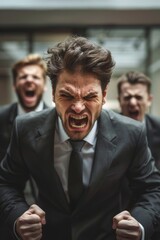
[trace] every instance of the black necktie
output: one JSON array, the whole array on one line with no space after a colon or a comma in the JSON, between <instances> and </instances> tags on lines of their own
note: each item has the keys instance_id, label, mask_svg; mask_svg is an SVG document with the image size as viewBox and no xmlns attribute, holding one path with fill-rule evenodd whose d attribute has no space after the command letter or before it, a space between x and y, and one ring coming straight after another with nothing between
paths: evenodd
<instances>
[{"instance_id":1,"label":"black necktie","mask_svg":"<svg viewBox=\"0 0 160 240\"><path fill-rule=\"evenodd\" d=\"M70 158L68 176L68 190L70 201L71 208L74 209L75 206L81 195L83 191L83 180L82 176L83 172L83 166L81 149L82 149L84 142L85 141L77 141L69 140L70 144L71 142L72 150Z\"/></svg>"}]
</instances>

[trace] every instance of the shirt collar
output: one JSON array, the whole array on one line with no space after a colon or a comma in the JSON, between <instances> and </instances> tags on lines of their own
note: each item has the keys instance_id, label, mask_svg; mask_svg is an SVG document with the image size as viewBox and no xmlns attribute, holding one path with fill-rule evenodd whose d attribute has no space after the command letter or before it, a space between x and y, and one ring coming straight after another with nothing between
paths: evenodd
<instances>
[{"instance_id":1,"label":"shirt collar","mask_svg":"<svg viewBox=\"0 0 160 240\"><path fill-rule=\"evenodd\" d=\"M69 137L66 133L63 127L62 122L60 118L61 117L58 117L57 126L56 125L56 130L59 134L58 133L59 137L59 141L62 142L64 142L68 140L69 138ZM94 145L96 140L97 132L97 121L96 121L93 126L91 130L88 134L84 139L84 141L88 142L89 144Z\"/></svg>"},{"instance_id":2,"label":"shirt collar","mask_svg":"<svg viewBox=\"0 0 160 240\"><path fill-rule=\"evenodd\" d=\"M43 101L40 101L39 105L38 105L34 111L37 112L43 110L44 105ZM18 104L18 115L21 115L26 113L26 112L22 107L19 102Z\"/></svg>"}]
</instances>

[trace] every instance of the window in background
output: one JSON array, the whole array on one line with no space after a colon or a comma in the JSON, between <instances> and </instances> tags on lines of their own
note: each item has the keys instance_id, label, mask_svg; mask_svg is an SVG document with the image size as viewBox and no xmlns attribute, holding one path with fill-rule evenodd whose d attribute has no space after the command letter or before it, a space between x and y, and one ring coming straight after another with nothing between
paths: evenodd
<instances>
[{"instance_id":1,"label":"window in background","mask_svg":"<svg viewBox=\"0 0 160 240\"><path fill-rule=\"evenodd\" d=\"M28 52L28 44L26 36L24 35L4 34L5 35L0 35L0 105L2 105L8 103L13 102L16 97L12 88L12 83L11 68L15 61L16 61L25 56Z\"/></svg>"},{"instance_id":2,"label":"window in background","mask_svg":"<svg viewBox=\"0 0 160 240\"><path fill-rule=\"evenodd\" d=\"M40 53L43 56L45 57L45 55L47 52L48 48L50 48L52 47L57 43L64 40L65 39L67 39L65 38L71 35L71 33L69 32L65 32L61 33L46 33L34 34L33 39L33 49L31 49L35 52L36 52Z\"/></svg>"},{"instance_id":3,"label":"window in background","mask_svg":"<svg viewBox=\"0 0 160 240\"><path fill-rule=\"evenodd\" d=\"M110 108L116 111L120 111L119 106L117 99L117 78L122 74L128 71L135 70L145 72L146 68L147 49L146 40L145 29L117 29L95 28L91 28L86 31L87 37L111 51L113 57L116 63L115 68L113 74L112 80L108 89L107 102L104 106L104 108Z\"/></svg>"},{"instance_id":4,"label":"window in background","mask_svg":"<svg viewBox=\"0 0 160 240\"><path fill-rule=\"evenodd\" d=\"M153 29L152 31L151 29L150 40L150 50L151 54L149 72L150 70L150 77L153 82L152 87L153 101L152 108L151 110L154 115L160 116L160 110L159 106L160 100L160 93L159 95L160 89L160 29Z\"/></svg>"},{"instance_id":5,"label":"window in background","mask_svg":"<svg viewBox=\"0 0 160 240\"><path fill-rule=\"evenodd\" d=\"M35 52L36 52L42 55L42 57L45 57L48 49L49 48L53 47L55 44L63 40L68 36L72 34L69 32L64 32L62 33L41 34L35 34L33 38L33 46L32 51ZM44 99L47 104L51 106L53 105L52 98L52 90L51 86L50 81L51 80L47 79L47 90L44 95Z\"/></svg>"},{"instance_id":6,"label":"window in background","mask_svg":"<svg viewBox=\"0 0 160 240\"><path fill-rule=\"evenodd\" d=\"M145 71L145 65L146 67L145 60L147 55L146 48L146 42L145 33L144 29L111 29L101 28L99 29L88 29L87 32L87 36L91 39L100 44L111 51L116 64L115 72L117 76L129 70L138 70Z\"/></svg>"}]
</instances>

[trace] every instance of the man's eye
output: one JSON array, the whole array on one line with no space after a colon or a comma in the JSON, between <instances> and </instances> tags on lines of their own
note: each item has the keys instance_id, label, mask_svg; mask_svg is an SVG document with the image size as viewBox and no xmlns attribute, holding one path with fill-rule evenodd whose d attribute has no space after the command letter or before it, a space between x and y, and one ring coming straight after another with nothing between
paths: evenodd
<instances>
[{"instance_id":1,"label":"man's eye","mask_svg":"<svg viewBox=\"0 0 160 240\"><path fill-rule=\"evenodd\" d=\"M95 99L97 97L94 95L88 95L90 96L85 96L84 99L88 101L91 100Z\"/></svg>"},{"instance_id":2,"label":"man's eye","mask_svg":"<svg viewBox=\"0 0 160 240\"><path fill-rule=\"evenodd\" d=\"M33 75L33 78L36 79L40 79L37 75Z\"/></svg>"},{"instance_id":3,"label":"man's eye","mask_svg":"<svg viewBox=\"0 0 160 240\"><path fill-rule=\"evenodd\" d=\"M142 99L142 97L140 96L136 96L136 99L139 101L143 100Z\"/></svg>"},{"instance_id":4,"label":"man's eye","mask_svg":"<svg viewBox=\"0 0 160 240\"><path fill-rule=\"evenodd\" d=\"M126 101L128 101L132 98L129 96L128 96L124 97L125 102Z\"/></svg>"},{"instance_id":5,"label":"man's eye","mask_svg":"<svg viewBox=\"0 0 160 240\"><path fill-rule=\"evenodd\" d=\"M73 96L72 95L64 94L59 95L62 97L70 100L71 99L73 99Z\"/></svg>"},{"instance_id":6,"label":"man's eye","mask_svg":"<svg viewBox=\"0 0 160 240\"><path fill-rule=\"evenodd\" d=\"M23 75L21 76L18 77L19 80L27 78L27 75Z\"/></svg>"}]
</instances>

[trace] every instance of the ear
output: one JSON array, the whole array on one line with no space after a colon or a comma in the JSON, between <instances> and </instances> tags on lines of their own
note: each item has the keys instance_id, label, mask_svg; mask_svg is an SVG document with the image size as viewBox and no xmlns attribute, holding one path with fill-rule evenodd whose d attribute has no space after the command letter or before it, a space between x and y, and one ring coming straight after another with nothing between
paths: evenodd
<instances>
[{"instance_id":1,"label":"ear","mask_svg":"<svg viewBox=\"0 0 160 240\"><path fill-rule=\"evenodd\" d=\"M46 92L48 88L47 89L47 85L45 85L43 91L44 92Z\"/></svg>"},{"instance_id":2,"label":"ear","mask_svg":"<svg viewBox=\"0 0 160 240\"><path fill-rule=\"evenodd\" d=\"M46 92L48 89L48 81L49 83L47 76L44 80L44 85L43 92Z\"/></svg>"},{"instance_id":3,"label":"ear","mask_svg":"<svg viewBox=\"0 0 160 240\"><path fill-rule=\"evenodd\" d=\"M150 93L148 96L148 107L150 107L152 103L153 97L152 93L151 95Z\"/></svg>"}]
</instances>

